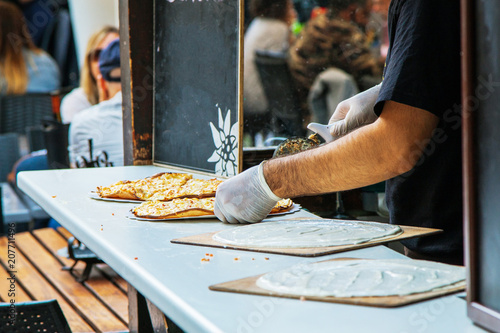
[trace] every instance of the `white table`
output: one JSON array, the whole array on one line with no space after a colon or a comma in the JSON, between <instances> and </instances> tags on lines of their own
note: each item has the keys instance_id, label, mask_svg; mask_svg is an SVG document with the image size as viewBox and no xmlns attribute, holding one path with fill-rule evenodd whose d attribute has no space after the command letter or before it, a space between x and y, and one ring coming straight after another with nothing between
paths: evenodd
<instances>
[{"instance_id":1,"label":"white table","mask_svg":"<svg viewBox=\"0 0 500 333\"><path fill-rule=\"evenodd\" d=\"M466 316L466 301L456 296L449 296L398 308L388 309L276 298L210 291L208 287L213 284L255 275L289 266L301 262L311 262L338 257L381 258L402 258L400 254L385 247L380 246L316 258L308 258L172 244L171 239L235 227L221 223L215 219L193 220L186 222L143 222L129 219L125 217L134 204L114 203L90 199L88 195L96 186L110 184L118 180L142 178L161 171L176 171L152 166L106 168L35 171L21 172L18 177L19 187L33 198L42 208L90 248L118 273L183 329L190 332L378 332L481 332ZM209 262L201 262L207 252L213 254ZM311 215L302 211L286 218Z\"/></svg>"}]
</instances>

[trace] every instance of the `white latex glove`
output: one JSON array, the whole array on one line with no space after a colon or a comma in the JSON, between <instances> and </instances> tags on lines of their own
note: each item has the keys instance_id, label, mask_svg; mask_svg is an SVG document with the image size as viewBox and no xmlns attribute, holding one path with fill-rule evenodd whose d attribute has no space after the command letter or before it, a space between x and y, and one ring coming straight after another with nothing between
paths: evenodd
<instances>
[{"instance_id":1,"label":"white latex glove","mask_svg":"<svg viewBox=\"0 0 500 333\"><path fill-rule=\"evenodd\" d=\"M333 125L334 124L326 125L316 123L312 122L314 123L308 123L307 128L314 132L318 134L324 139L326 143L328 143L334 140L336 138L331 135L330 129Z\"/></svg>"},{"instance_id":2,"label":"white latex glove","mask_svg":"<svg viewBox=\"0 0 500 333\"><path fill-rule=\"evenodd\" d=\"M259 166L255 166L228 180L219 185L216 194L214 213L222 222L229 223L252 223L259 222L266 217L281 198L277 197L270 189L263 175L263 162Z\"/></svg>"},{"instance_id":3,"label":"white latex glove","mask_svg":"<svg viewBox=\"0 0 500 333\"><path fill-rule=\"evenodd\" d=\"M330 132L333 137L340 137L362 126L373 123L378 118L374 111L374 106L380 90L381 84L379 84L350 98L345 100L338 104L336 109L329 121L330 127Z\"/></svg>"}]
</instances>

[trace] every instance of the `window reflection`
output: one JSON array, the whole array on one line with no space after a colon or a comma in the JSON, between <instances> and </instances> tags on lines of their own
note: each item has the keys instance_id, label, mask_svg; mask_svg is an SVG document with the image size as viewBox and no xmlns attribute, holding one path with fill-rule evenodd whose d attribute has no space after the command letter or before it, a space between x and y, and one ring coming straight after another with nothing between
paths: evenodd
<instances>
[{"instance_id":1,"label":"window reflection","mask_svg":"<svg viewBox=\"0 0 500 333\"><path fill-rule=\"evenodd\" d=\"M244 83L244 136L243 147L276 145L282 138L307 135L306 125L312 121L327 123L337 104L341 101L380 82L388 44L386 19L390 0L245 0Z\"/></svg>"}]
</instances>

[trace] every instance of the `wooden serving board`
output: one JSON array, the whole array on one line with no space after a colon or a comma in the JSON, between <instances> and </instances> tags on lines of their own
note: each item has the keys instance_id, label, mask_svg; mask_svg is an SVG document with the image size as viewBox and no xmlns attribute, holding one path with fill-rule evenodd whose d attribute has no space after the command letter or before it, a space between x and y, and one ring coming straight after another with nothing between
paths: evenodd
<instances>
[{"instance_id":1,"label":"wooden serving board","mask_svg":"<svg viewBox=\"0 0 500 333\"><path fill-rule=\"evenodd\" d=\"M401 296L387 296L349 297L319 296L304 296L274 292L258 287L256 284L257 279L264 274L209 286L209 290L256 295L299 299L302 301L316 301L377 307L397 307L422 301L458 292L465 290L465 281L460 282L444 287L427 292ZM360 259L342 258L338 258L325 261L342 260L358 260Z\"/></svg>"},{"instance_id":2,"label":"wooden serving board","mask_svg":"<svg viewBox=\"0 0 500 333\"><path fill-rule=\"evenodd\" d=\"M239 250L268 253L298 256L309 257L314 257L374 246L390 242L417 237L436 234L443 231L440 229L436 229L408 226L399 226L403 231L401 235L387 237L363 243L357 244L324 247L306 248L273 248L255 247L231 245L218 242L212 239L213 235L218 232L213 232L179 238L171 240L172 243L191 245Z\"/></svg>"}]
</instances>

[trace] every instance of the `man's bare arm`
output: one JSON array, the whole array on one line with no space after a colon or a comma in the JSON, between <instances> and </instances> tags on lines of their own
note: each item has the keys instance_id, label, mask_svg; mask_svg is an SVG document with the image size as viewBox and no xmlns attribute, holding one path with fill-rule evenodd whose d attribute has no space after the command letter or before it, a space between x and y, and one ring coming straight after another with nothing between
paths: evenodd
<instances>
[{"instance_id":1,"label":"man's bare arm","mask_svg":"<svg viewBox=\"0 0 500 333\"><path fill-rule=\"evenodd\" d=\"M427 143L438 123L438 118L427 111L390 101L385 103L382 115L373 123L363 127L335 141L320 147L296 155L270 160L264 164L264 176L271 190L279 197L295 197L347 190L377 183L409 171L416 163L422 152L422 143Z\"/></svg>"}]
</instances>

